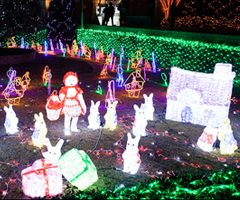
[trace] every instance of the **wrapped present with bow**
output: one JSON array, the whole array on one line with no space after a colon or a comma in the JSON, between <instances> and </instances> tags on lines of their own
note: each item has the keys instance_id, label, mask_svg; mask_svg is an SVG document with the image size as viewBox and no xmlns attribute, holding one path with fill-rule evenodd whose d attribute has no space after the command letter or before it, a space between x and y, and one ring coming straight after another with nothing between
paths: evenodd
<instances>
[{"instance_id":1,"label":"wrapped present with bow","mask_svg":"<svg viewBox=\"0 0 240 200\"><path fill-rule=\"evenodd\" d=\"M95 166L87 154L82 150L78 150L74 148L64 154L59 158L58 163L59 168L63 175L72 185L76 186L79 190L83 190L86 189L98 180L97 170Z\"/></svg>"},{"instance_id":2,"label":"wrapped present with bow","mask_svg":"<svg viewBox=\"0 0 240 200\"><path fill-rule=\"evenodd\" d=\"M51 196L55 196L62 193L62 175L57 165L44 159L39 159L34 162L30 167L23 169L21 173L22 179L22 187L24 194L33 198L38 197Z\"/></svg>"}]
</instances>

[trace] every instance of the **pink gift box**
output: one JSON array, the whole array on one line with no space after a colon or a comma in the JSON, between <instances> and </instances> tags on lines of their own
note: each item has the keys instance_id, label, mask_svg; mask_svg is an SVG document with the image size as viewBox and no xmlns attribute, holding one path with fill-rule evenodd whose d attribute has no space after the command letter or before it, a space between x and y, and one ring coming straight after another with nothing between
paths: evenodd
<instances>
[{"instance_id":1,"label":"pink gift box","mask_svg":"<svg viewBox=\"0 0 240 200\"><path fill-rule=\"evenodd\" d=\"M27 168L22 170L21 174L22 178L22 187L24 194L28 196L33 197L55 196L62 193L62 175L57 165L47 160L43 159L39 159L34 162L33 165Z\"/></svg>"}]
</instances>

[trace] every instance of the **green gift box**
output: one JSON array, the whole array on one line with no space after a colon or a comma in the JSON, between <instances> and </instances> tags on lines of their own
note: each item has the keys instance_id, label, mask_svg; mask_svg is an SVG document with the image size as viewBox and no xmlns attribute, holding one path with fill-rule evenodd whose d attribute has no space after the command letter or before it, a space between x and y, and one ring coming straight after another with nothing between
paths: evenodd
<instances>
[{"instance_id":1,"label":"green gift box","mask_svg":"<svg viewBox=\"0 0 240 200\"><path fill-rule=\"evenodd\" d=\"M58 166L61 172L66 179L73 185L77 187L81 190L84 190L98 180L97 170L95 166L87 154L82 150L78 150L74 148L73 148L61 156L58 161Z\"/></svg>"}]
</instances>

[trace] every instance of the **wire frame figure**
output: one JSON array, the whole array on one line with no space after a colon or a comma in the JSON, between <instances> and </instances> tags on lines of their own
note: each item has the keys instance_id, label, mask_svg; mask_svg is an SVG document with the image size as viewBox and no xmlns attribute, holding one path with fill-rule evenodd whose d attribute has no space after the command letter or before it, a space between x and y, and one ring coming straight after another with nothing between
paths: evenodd
<instances>
[{"instance_id":1,"label":"wire frame figure","mask_svg":"<svg viewBox=\"0 0 240 200\"><path fill-rule=\"evenodd\" d=\"M144 78L141 75L141 68L137 68L134 72L132 72L126 80L123 85L125 86L125 90L128 92L128 96L131 97L138 98L141 90L142 90L145 82ZM131 77L132 79L132 80L130 83L129 81Z\"/></svg>"},{"instance_id":2,"label":"wire frame figure","mask_svg":"<svg viewBox=\"0 0 240 200\"><path fill-rule=\"evenodd\" d=\"M137 68L140 63L142 50L140 49L141 50L137 50L133 55L131 58L131 68Z\"/></svg>"},{"instance_id":3,"label":"wire frame figure","mask_svg":"<svg viewBox=\"0 0 240 200\"><path fill-rule=\"evenodd\" d=\"M6 43L8 48L17 48L17 45L15 41L15 36L12 36L12 37L8 39Z\"/></svg>"},{"instance_id":4,"label":"wire frame figure","mask_svg":"<svg viewBox=\"0 0 240 200\"><path fill-rule=\"evenodd\" d=\"M8 104L18 105L20 103L20 99L24 96L24 91L27 89L16 89L16 79L16 70L12 70L14 69L11 67L10 68L7 72L7 75L9 79L9 81L6 87L2 93L7 101L8 101Z\"/></svg>"},{"instance_id":5,"label":"wire frame figure","mask_svg":"<svg viewBox=\"0 0 240 200\"><path fill-rule=\"evenodd\" d=\"M79 48L77 43L75 38L72 43L72 47L74 50L76 56L78 53Z\"/></svg>"},{"instance_id":6,"label":"wire frame figure","mask_svg":"<svg viewBox=\"0 0 240 200\"><path fill-rule=\"evenodd\" d=\"M84 43L83 44L83 53L84 55L87 59L91 59L91 51L88 46Z\"/></svg>"},{"instance_id":7,"label":"wire frame figure","mask_svg":"<svg viewBox=\"0 0 240 200\"><path fill-rule=\"evenodd\" d=\"M49 71L49 67L47 64L44 69L43 76L42 77L44 86L48 86L47 85L49 78L53 77L52 76L52 75Z\"/></svg>"},{"instance_id":8,"label":"wire frame figure","mask_svg":"<svg viewBox=\"0 0 240 200\"><path fill-rule=\"evenodd\" d=\"M16 77L15 80L16 86L21 86L25 91L29 85L31 80L29 76L29 72L28 71L21 77Z\"/></svg>"},{"instance_id":9,"label":"wire frame figure","mask_svg":"<svg viewBox=\"0 0 240 200\"><path fill-rule=\"evenodd\" d=\"M103 67L100 73L100 78L106 78L108 72L107 71L108 64L107 66L106 62L103 66Z\"/></svg>"}]
</instances>

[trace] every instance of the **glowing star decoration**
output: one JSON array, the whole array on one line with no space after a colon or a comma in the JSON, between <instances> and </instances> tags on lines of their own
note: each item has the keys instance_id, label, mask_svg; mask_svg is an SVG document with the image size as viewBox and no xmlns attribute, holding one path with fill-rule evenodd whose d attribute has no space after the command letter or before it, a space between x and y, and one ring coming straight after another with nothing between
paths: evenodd
<instances>
[{"instance_id":1,"label":"glowing star decoration","mask_svg":"<svg viewBox=\"0 0 240 200\"><path fill-rule=\"evenodd\" d=\"M214 127L213 126L212 121L213 123L213 118L212 118L210 119L209 120L208 125L206 127L203 131L203 132L200 137L199 137L197 142L197 146L203 150L203 151L210 152L214 149L212 148L214 143L217 139L218 132L218 128Z\"/></svg>"},{"instance_id":2,"label":"glowing star decoration","mask_svg":"<svg viewBox=\"0 0 240 200\"><path fill-rule=\"evenodd\" d=\"M100 73L100 77L102 78L106 78L108 72L107 71L108 65L105 63L103 66L103 67Z\"/></svg>"},{"instance_id":3,"label":"glowing star decoration","mask_svg":"<svg viewBox=\"0 0 240 200\"><path fill-rule=\"evenodd\" d=\"M146 136L146 131L147 121L145 117L143 105L142 103L140 108L135 104L134 103L135 117L132 128L133 134L133 135L138 136Z\"/></svg>"},{"instance_id":4,"label":"glowing star decoration","mask_svg":"<svg viewBox=\"0 0 240 200\"><path fill-rule=\"evenodd\" d=\"M117 68L116 69L117 75L116 82L119 84L116 86L121 87L122 87L124 82L123 71L123 69L121 65L119 64Z\"/></svg>"},{"instance_id":5,"label":"glowing star decoration","mask_svg":"<svg viewBox=\"0 0 240 200\"><path fill-rule=\"evenodd\" d=\"M36 121L35 120L34 130L31 138L32 138L33 145L37 147L42 148L45 144L46 146L46 141L47 129L46 124L44 120L42 112L40 112L39 115L35 114L34 113L34 117Z\"/></svg>"},{"instance_id":6,"label":"glowing star decoration","mask_svg":"<svg viewBox=\"0 0 240 200\"><path fill-rule=\"evenodd\" d=\"M229 118L225 118L223 122L219 128L218 129L218 138L220 141L220 153L224 155L233 155L235 150L239 149L238 148L236 139L234 137L233 132L231 127Z\"/></svg>"},{"instance_id":7,"label":"glowing star decoration","mask_svg":"<svg viewBox=\"0 0 240 200\"><path fill-rule=\"evenodd\" d=\"M152 93L148 96L145 94L143 94L144 99L145 101L143 105L143 107L145 118L148 122L148 120L153 120L153 116L155 109L153 106L153 93Z\"/></svg>"},{"instance_id":8,"label":"glowing star decoration","mask_svg":"<svg viewBox=\"0 0 240 200\"><path fill-rule=\"evenodd\" d=\"M83 96L83 91L78 85L78 76L73 72L67 72L64 76L63 81L65 85L61 89L59 93L59 96L62 102L62 108L61 112L64 113L64 131L65 135L69 135L71 134L70 130L73 132L79 132L79 130L77 127L78 118L81 114L85 115L86 113L86 105Z\"/></svg>"},{"instance_id":9,"label":"glowing star decoration","mask_svg":"<svg viewBox=\"0 0 240 200\"><path fill-rule=\"evenodd\" d=\"M146 71L152 71L152 68L148 60L149 59L145 59L144 67Z\"/></svg>"},{"instance_id":10,"label":"glowing star decoration","mask_svg":"<svg viewBox=\"0 0 240 200\"><path fill-rule=\"evenodd\" d=\"M22 170L21 174L22 180L22 185L23 193L28 196L32 198L42 198L47 196L51 196L52 197L62 193L62 184L63 184L61 171L60 170L57 165L57 164L51 162L51 161L44 159L40 159L35 161L32 165L32 166L26 168Z\"/></svg>"},{"instance_id":11,"label":"glowing star decoration","mask_svg":"<svg viewBox=\"0 0 240 200\"><path fill-rule=\"evenodd\" d=\"M109 81L108 82L108 89L105 99L105 108L106 106L107 100L111 100L110 101L112 104L115 100L115 81L113 80Z\"/></svg>"},{"instance_id":12,"label":"glowing star decoration","mask_svg":"<svg viewBox=\"0 0 240 200\"><path fill-rule=\"evenodd\" d=\"M11 105L10 103L9 108L6 106L4 106L4 111L6 112L6 116L4 124L5 130L6 128L6 133L13 134L18 132L18 128L17 123L18 125L19 120L16 115L16 114L13 109L12 107L12 103Z\"/></svg>"},{"instance_id":13,"label":"glowing star decoration","mask_svg":"<svg viewBox=\"0 0 240 200\"><path fill-rule=\"evenodd\" d=\"M138 98L141 90L143 89L143 86L145 81L143 77L141 75L141 68L137 68L134 72L133 71L125 81L123 85L125 86L125 89L128 93L129 97L133 97ZM131 77L132 79L132 80L130 83L129 81Z\"/></svg>"},{"instance_id":14,"label":"glowing star decoration","mask_svg":"<svg viewBox=\"0 0 240 200\"><path fill-rule=\"evenodd\" d=\"M7 101L8 101L8 104L11 104L16 105L20 103L20 99L24 96L24 91L27 90L22 88L22 87L17 89L16 86L16 79L15 81L16 75L16 70L12 70L14 69L11 67L10 68L7 72L7 75L9 79L9 81L6 87L2 93Z\"/></svg>"},{"instance_id":15,"label":"glowing star decoration","mask_svg":"<svg viewBox=\"0 0 240 200\"><path fill-rule=\"evenodd\" d=\"M29 76L29 72L28 71L21 77L16 77L15 80L16 86L21 86L23 90L26 90L29 85L31 80Z\"/></svg>"},{"instance_id":16,"label":"glowing star decoration","mask_svg":"<svg viewBox=\"0 0 240 200\"><path fill-rule=\"evenodd\" d=\"M141 50L137 50L133 55L131 58L131 68L137 68L140 63L141 56L142 50L140 49Z\"/></svg>"},{"instance_id":17,"label":"glowing star decoration","mask_svg":"<svg viewBox=\"0 0 240 200\"><path fill-rule=\"evenodd\" d=\"M133 139L130 133L127 134L128 139L127 142L126 149L123 153L122 155L123 161L123 172L132 174L132 175L137 173L139 169L141 161L139 152L138 145L140 140L140 136L137 136L134 138Z\"/></svg>"},{"instance_id":18,"label":"glowing star decoration","mask_svg":"<svg viewBox=\"0 0 240 200\"><path fill-rule=\"evenodd\" d=\"M49 79L52 78L52 75L49 70L49 66L47 64L44 69L43 75L42 78L44 86L47 86Z\"/></svg>"},{"instance_id":19,"label":"glowing star decoration","mask_svg":"<svg viewBox=\"0 0 240 200\"><path fill-rule=\"evenodd\" d=\"M31 48L35 50L36 50L36 46L33 40L31 42Z\"/></svg>"},{"instance_id":20,"label":"glowing star decoration","mask_svg":"<svg viewBox=\"0 0 240 200\"><path fill-rule=\"evenodd\" d=\"M156 72L156 64L155 59L154 52L152 52L152 66L153 70L152 70L155 74Z\"/></svg>"},{"instance_id":21,"label":"glowing star decoration","mask_svg":"<svg viewBox=\"0 0 240 200\"><path fill-rule=\"evenodd\" d=\"M73 148L61 156L58 161L58 166L62 174L71 184L75 186L80 190L84 190L86 189L98 180L97 170L94 164L91 160L89 156L82 150L78 150L74 148Z\"/></svg>"},{"instance_id":22,"label":"glowing star decoration","mask_svg":"<svg viewBox=\"0 0 240 200\"><path fill-rule=\"evenodd\" d=\"M83 53L84 55L87 59L91 59L91 51L87 45L83 43Z\"/></svg>"},{"instance_id":23,"label":"glowing star decoration","mask_svg":"<svg viewBox=\"0 0 240 200\"><path fill-rule=\"evenodd\" d=\"M106 114L104 115L105 123L104 128L109 129L112 131L112 130L116 129L117 124L118 120L117 114L116 111L116 106L118 103L118 101L114 101L112 104L111 101L108 99L107 98L108 105Z\"/></svg>"},{"instance_id":24,"label":"glowing star decoration","mask_svg":"<svg viewBox=\"0 0 240 200\"><path fill-rule=\"evenodd\" d=\"M176 67L172 67L167 95L166 119L169 120L177 121L202 125L206 126L208 121L212 117L214 117L213 126L215 127L219 127L224 119L228 116L231 99L233 80L236 74L235 72L232 72L232 64L225 64L219 63L215 65L215 69L213 74L207 73L203 73L185 70Z\"/></svg>"},{"instance_id":25,"label":"glowing star decoration","mask_svg":"<svg viewBox=\"0 0 240 200\"><path fill-rule=\"evenodd\" d=\"M25 47L24 38L21 38L21 41L20 48L24 49Z\"/></svg>"},{"instance_id":26,"label":"glowing star decoration","mask_svg":"<svg viewBox=\"0 0 240 200\"><path fill-rule=\"evenodd\" d=\"M88 124L89 122L88 128L95 130L95 129L99 129L100 127L100 123L101 123L100 119L100 115L99 111L100 101L97 101L95 105L93 100L91 100L90 115L88 117Z\"/></svg>"},{"instance_id":27,"label":"glowing star decoration","mask_svg":"<svg viewBox=\"0 0 240 200\"><path fill-rule=\"evenodd\" d=\"M58 119L60 114L61 108L62 110L62 105L61 100L57 94L57 92L55 89L49 97L48 96L47 102L45 107L46 109L47 117L50 121L54 121Z\"/></svg>"},{"instance_id":28,"label":"glowing star decoration","mask_svg":"<svg viewBox=\"0 0 240 200\"><path fill-rule=\"evenodd\" d=\"M15 36L12 36L12 37L8 39L6 43L8 48L17 48L17 45L15 41Z\"/></svg>"},{"instance_id":29,"label":"glowing star decoration","mask_svg":"<svg viewBox=\"0 0 240 200\"><path fill-rule=\"evenodd\" d=\"M74 39L72 43L72 47L74 51L75 55L77 55L79 49L78 45L76 41L76 39Z\"/></svg>"}]
</instances>

